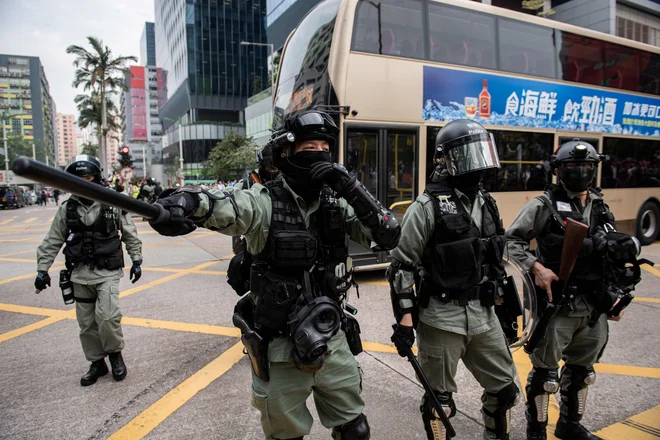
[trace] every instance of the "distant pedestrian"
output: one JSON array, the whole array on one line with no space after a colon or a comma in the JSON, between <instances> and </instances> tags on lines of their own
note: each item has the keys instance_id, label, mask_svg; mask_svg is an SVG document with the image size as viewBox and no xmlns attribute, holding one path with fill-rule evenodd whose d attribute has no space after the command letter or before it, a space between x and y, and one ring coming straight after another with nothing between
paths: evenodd
<instances>
[{"instance_id":1,"label":"distant pedestrian","mask_svg":"<svg viewBox=\"0 0 660 440\"><path fill-rule=\"evenodd\" d=\"M48 196L49 198L48 192L44 189L42 189L41 194L41 198L44 205L45 206L49 205L48 204Z\"/></svg>"},{"instance_id":2,"label":"distant pedestrian","mask_svg":"<svg viewBox=\"0 0 660 440\"><path fill-rule=\"evenodd\" d=\"M55 189L53 192L53 198L56 204L56 206L59 206L59 199L60 193L59 189Z\"/></svg>"}]
</instances>

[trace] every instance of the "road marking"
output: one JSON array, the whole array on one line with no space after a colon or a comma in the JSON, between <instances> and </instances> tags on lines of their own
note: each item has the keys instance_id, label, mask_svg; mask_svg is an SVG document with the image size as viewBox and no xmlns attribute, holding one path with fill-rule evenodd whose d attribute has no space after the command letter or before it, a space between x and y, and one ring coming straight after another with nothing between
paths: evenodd
<instances>
[{"instance_id":1,"label":"road marking","mask_svg":"<svg viewBox=\"0 0 660 440\"><path fill-rule=\"evenodd\" d=\"M0 243L14 243L21 242L38 243L42 243L43 240L38 240L31 238L28 238L24 239L16 239L4 240L0 240Z\"/></svg>"},{"instance_id":2,"label":"road marking","mask_svg":"<svg viewBox=\"0 0 660 440\"><path fill-rule=\"evenodd\" d=\"M111 436L109 440L131 440L142 439L177 410L191 399L200 391L204 389L214 381L228 371L240 360L244 357L242 343L238 342L204 367L185 380Z\"/></svg>"},{"instance_id":3,"label":"road marking","mask_svg":"<svg viewBox=\"0 0 660 440\"><path fill-rule=\"evenodd\" d=\"M6 258L2 257L0 260L1 261L11 262L22 263L26 262L27 263L36 263L37 261L36 259L32 259L14 258Z\"/></svg>"},{"instance_id":4,"label":"road marking","mask_svg":"<svg viewBox=\"0 0 660 440\"><path fill-rule=\"evenodd\" d=\"M10 219L5 220L1 222L0 221L0 225L5 225L9 223L14 221L14 219L12 218Z\"/></svg>"},{"instance_id":5,"label":"road marking","mask_svg":"<svg viewBox=\"0 0 660 440\"><path fill-rule=\"evenodd\" d=\"M30 273L2 280L0 280L0 285L9 283L15 281L26 279L28 279L36 276L35 272L30 272ZM56 265L52 266L52 269L56 270L61 268L64 266L61 264Z\"/></svg>"},{"instance_id":6,"label":"road marking","mask_svg":"<svg viewBox=\"0 0 660 440\"><path fill-rule=\"evenodd\" d=\"M203 269L217 263L219 261L215 260L213 261L209 261L196 266L190 269L184 269L179 272L173 274L124 291L120 293L119 297L122 298L147 289L187 275L193 273L197 270Z\"/></svg>"},{"instance_id":7,"label":"road marking","mask_svg":"<svg viewBox=\"0 0 660 440\"><path fill-rule=\"evenodd\" d=\"M31 223L35 221L36 220L38 219L35 216L34 218L30 218L25 221L24 223Z\"/></svg>"},{"instance_id":8,"label":"road marking","mask_svg":"<svg viewBox=\"0 0 660 440\"><path fill-rule=\"evenodd\" d=\"M600 373L620 375L633 376L648 378L660 379L660 368L645 367L613 364L604 364L598 363L594 365L595 370Z\"/></svg>"},{"instance_id":9,"label":"road marking","mask_svg":"<svg viewBox=\"0 0 660 440\"><path fill-rule=\"evenodd\" d=\"M366 342L366 341L362 343L363 350L373 352L387 353L398 354L397 350L394 346L390 344L386 344L375 342ZM414 354L417 355L418 351L417 347L415 345L412 349Z\"/></svg>"},{"instance_id":10,"label":"road marking","mask_svg":"<svg viewBox=\"0 0 660 440\"><path fill-rule=\"evenodd\" d=\"M363 281L357 284L373 285L384 286L389 286L390 284L388 282L384 281Z\"/></svg>"},{"instance_id":11,"label":"road marking","mask_svg":"<svg viewBox=\"0 0 660 440\"><path fill-rule=\"evenodd\" d=\"M60 316L51 316L37 322L2 334L0 334L0 343L4 342L27 333L40 329L54 323L62 321L67 318Z\"/></svg>"},{"instance_id":12,"label":"road marking","mask_svg":"<svg viewBox=\"0 0 660 440\"><path fill-rule=\"evenodd\" d=\"M51 223L54 219L55 217L54 216L49 218L48 223Z\"/></svg>"},{"instance_id":13,"label":"road marking","mask_svg":"<svg viewBox=\"0 0 660 440\"><path fill-rule=\"evenodd\" d=\"M639 297L636 297L635 296L634 301L638 301L652 303L660 303L660 298Z\"/></svg>"},{"instance_id":14,"label":"road marking","mask_svg":"<svg viewBox=\"0 0 660 440\"><path fill-rule=\"evenodd\" d=\"M645 264L639 266L646 271L660 278L660 270L657 269L649 265Z\"/></svg>"},{"instance_id":15,"label":"road marking","mask_svg":"<svg viewBox=\"0 0 660 440\"><path fill-rule=\"evenodd\" d=\"M189 272L195 274L215 275L227 275L227 272L225 271L214 271L200 270L197 270Z\"/></svg>"},{"instance_id":16,"label":"road marking","mask_svg":"<svg viewBox=\"0 0 660 440\"><path fill-rule=\"evenodd\" d=\"M36 251L33 249L28 249L30 250L18 251L20 252L15 252L4 254L0 254L0 257L6 257L28 253L33 253Z\"/></svg>"},{"instance_id":17,"label":"road marking","mask_svg":"<svg viewBox=\"0 0 660 440\"><path fill-rule=\"evenodd\" d=\"M159 329L188 332L203 334L224 336L233 337L240 337L241 334L238 328L218 326L216 325L189 323L139 318L123 317L122 320L122 325L128 325Z\"/></svg>"},{"instance_id":18,"label":"road marking","mask_svg":"<svg viewBox=\"0 0 660 440\"><path fill-rule=\"evenodd\" d=\"M595 432L595 434L607 440L635 439L636 440L657 440L660 436L660 405L639 414L637 414L623 421L619 422Z\"/></svg>"},{"instance_id":19,"label":"road marking","mask_svg":"<svg viewBox=\"0 0 660 440\"><path fill-rule=\"evenodd\" d=\"M42 316L54 317L71 318L75 318L75 309L65 310L44 308L11 304L0 303L0 311Z\"/></svg>"}]
</instances>

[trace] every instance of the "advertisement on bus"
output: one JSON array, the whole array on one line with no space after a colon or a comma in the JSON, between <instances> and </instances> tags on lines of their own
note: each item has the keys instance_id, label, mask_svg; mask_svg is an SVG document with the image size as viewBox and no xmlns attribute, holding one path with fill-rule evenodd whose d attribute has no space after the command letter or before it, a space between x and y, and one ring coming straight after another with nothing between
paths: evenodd
<instances>
[{"instance_id":1,"label":"advertisement on bus","mask_svg":"<svg viewBox=\"0 0 660 440\"><path fill-rule=\"evenodd\" d=\"M423 89L423 119L430 121L449 121L462 118L472 118L483 124L525 127L548 128L563 130L640 135L645 136L660 136L660 99L625 93L559 83L430 66L424 66Z\"/></svg>"}]
</instances>

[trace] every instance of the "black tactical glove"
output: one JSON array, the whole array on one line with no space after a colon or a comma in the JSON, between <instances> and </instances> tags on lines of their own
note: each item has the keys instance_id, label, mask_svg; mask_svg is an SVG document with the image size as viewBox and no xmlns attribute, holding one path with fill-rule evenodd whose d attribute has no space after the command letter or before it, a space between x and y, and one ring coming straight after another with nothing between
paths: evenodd
<instances>
[{"instance_id":1,"label":"black tactical glove","mask_svg":"<svg viewBox=\"0 0 660 440\"><path fill-rule=\"evenodd\" d=\"M169 212L169 218L159 222L149 221L152 228L162 235L167 236L176 236L188 234L196 229L194 222L188 218L196 211L199 204L198 195L187 192L171 188L164 191L161 196L155 203L160 205Z\"/></svg>"},{"instance_id":2,"label":"black tactical glove","mask_svg":"<svg viewBox=\"0 0 660 440\"><path fill-rule=\"evenodd\" d=\"M137 282L141 277L142 272L141 271L141 261L135 261L132 266L130 270L130 274L129 277L133 284Z\"/></svg>"},{"instance_id":3,"label":"black tactical glove","mask_svg":"<svg viewBox=\"0 0 660 440\"><path fill-rule=\"evenodd\" d=\"M398 353L401 357L407 357L414 344L415 336L413 327L409 326L405 326L398 324L394 324L392 327L394 331L391 340L394 344L397 349Z\"/></svg>"},{"instance_id":4,"label":"black tactical glove","mask_svg":"<svg viewBox=\"0 0 660 440\"><path fill-rule=\"evenodd\" d=\"M356 182L356 177L350 175L346 169L340 164L328 162L319 162L313 165L309 174L310 178L314 180L319 180L324 182L340 196L347 187L351 187Z\"/></svg>"},{"instance_id":5,"label":"black tactical glove","mask_svg":"<svg viewBox=\"0 0 660 440\"><path fill-rule=\"evenodd\" d=\"M36 276L34 285L37 290L44 290L49 286L51 286L51 279L47 271L38 271L38 275Z\"/></svg>"}]
</instances>

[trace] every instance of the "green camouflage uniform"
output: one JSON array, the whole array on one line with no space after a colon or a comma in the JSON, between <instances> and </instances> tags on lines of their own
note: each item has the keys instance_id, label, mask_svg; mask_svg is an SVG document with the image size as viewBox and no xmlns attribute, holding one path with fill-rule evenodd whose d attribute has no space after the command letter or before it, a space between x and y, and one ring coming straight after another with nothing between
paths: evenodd
<instances>
[{"instance_id":1,"label":"green camouflage uniform","mask_svg":"<svg viewBox=\"0 0 660 440\"><path fill-rule=\"evenodd\" d=\"M328 349L323 367L316 374L304 373L296 368L292 355L294 347L290 337L275 337L269 344L268 353L270 381L266 382L253 375L252 388L252 403L261 413L261 421L264 433L268 439L278 438L283 439L293 438L309 434L312 424L312 417L305 404L308 397L312 392L322 425L328 428L336 427L353 420L362 413L364 403L360 396L361 390L361 375L358 363L350 350L343 332L339 331L328 343ZM213 215L202 225L229 236L245 236L248 250L253 256L259 254L266 245L269 233L272 209L272 203L267 188L260 184L255 184L248 190L238 190L229 187L224 191L209 191L221 197L226 193L232 195L234 203L228 198L214 201ZM338 199L344 214L343 221L347 232L351 239L369 248L372 242L371 231L360 222L344 199ZM311 216L320 208L319 198L308 204L292 190L284 179L284 188L292 194L305 222L309 226ZM210 206L208 196L200 194L200 206L193 216L202 217L207 214Z\"/></svg>"},{"instance_id":2,"label":"green camouflage uniform","mask_svg":"<svg viewBox=\"0 0 660 440\"><path fill-rule=\"evenodd\" d=\"M123 274L123 270L91 269L86 265L78 265L73 269L71 276L75 297L80 298L96 298L96 303L76 302L76 314L80 329L80 338L86 359L91 362L103 359L107 354L121 351L124 347L123 335L120 322L122 317L119 307L119 281ZM69 232L66 215L67 199L58 209L50 229L37 251L37 271L48 271L65 242ZM125 244L132 261L140 261L142 244L137 235L137 229L129 214L119 215L119 211L115 210L120 225L121 239ZM79 203L77 210L82 222L88 226L94 224L101 212L101 204L95 202L89 206ZM52 281L57 282L59 277L54 276ZM71 199L78 199L74 195Z\"/></svg>"},{"instance_id":3,"label":"green camouflage uniform","mask_svg":"<svg viewBox=\"0 0 660 440\"><path fill-rule=\"evenodd\" d=\"M493 395L513 382L516 371L507 342L492 306L484 307L479 300L470 300L466 306L459 305L458 301L442 302L431 296L428 307L419 309L419 324L417 328L417 339L420 363L433 389L442 392L458 392L455 377L458 363L460 359L484 389L482 398L483 408L491 412L498 408L498 399ZM402 232L399 244L392 252L393 258L410 266L416 266L421 261L424 249L433 236L435 225L435 217L432 198L426 194L421 194L407 211L402 222ZM455 189L456 194L477 227L481 230L484 200L480 193L476 198L473 207L466 195ZM414 272L400 268L393 281L394 291L398 294L411 293L414 286Z\"/></svg>"}]
</instances>

